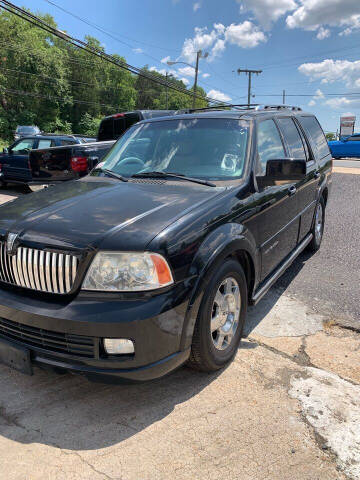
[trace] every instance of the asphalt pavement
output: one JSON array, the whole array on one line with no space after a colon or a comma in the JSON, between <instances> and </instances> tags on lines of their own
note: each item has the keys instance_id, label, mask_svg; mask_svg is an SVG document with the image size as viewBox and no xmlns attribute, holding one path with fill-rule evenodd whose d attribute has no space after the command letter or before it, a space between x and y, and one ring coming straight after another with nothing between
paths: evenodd
<instances>
[{"instance_id":1,"label":"asphalt pavement","mask_svg":"<svg viewBox=\"0 0 360 480\"><path fill-rule=\"evenodd\" d=\"M279 280L275 286L300 299L319 313L326 314L336 321L360 328L360 308L359 303L360 295L360 175L334 173L333 178L333 183L326 210L326 221L323 242L319 251L315 255L302 254Z\"/></svg>"}]
</instances>

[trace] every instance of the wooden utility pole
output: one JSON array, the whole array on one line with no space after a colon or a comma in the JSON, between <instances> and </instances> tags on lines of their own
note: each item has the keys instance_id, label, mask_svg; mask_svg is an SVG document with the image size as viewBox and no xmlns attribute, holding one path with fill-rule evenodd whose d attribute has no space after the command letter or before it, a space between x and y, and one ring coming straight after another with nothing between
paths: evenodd
<instances>
[{"instance_id":1,"label":"wooden utility pole","mask_svg":"<svg viewBox=\"0 0 360 480\"><path fill-rule=\"evenodd\" d=\"M251 78L252 74L254 74L258 75L262 73L262 70L256 70L242 69L238 68L237 71L238 74L245 73L248 77L248 107L251 103Z\"/></svg>"},{"instance_id":2,"label":"wooden utility pole","mask_svg":"<svg viewBox=\"0 0 360 480\"><path fill-rule=\"evenodd\" d=\"M286 102L286 94L284 89L283 91L283 102L284 106Z\"/></svg>"},{"instance_id":3,"label":"wooden utility pole","mask_svg":"<svg viewBox=\"0 0 360 480\"><path fill-rule=\"evenodd\" d=\"M168 80L168 73L166 70L166 110L168 110L168 82L167 84Z\"/></svg>"}]
</instances>

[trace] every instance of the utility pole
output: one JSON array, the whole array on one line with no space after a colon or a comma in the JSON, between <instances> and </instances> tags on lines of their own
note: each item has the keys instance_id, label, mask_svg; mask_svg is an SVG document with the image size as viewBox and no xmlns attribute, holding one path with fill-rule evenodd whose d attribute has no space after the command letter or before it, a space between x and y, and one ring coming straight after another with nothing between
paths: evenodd
<instances>
[{"instance_id":1,"label":"utility pole","mask_svg":"<svg viewBox=\"0 0 360 480\"><path fill-rule=\"evenodd\" d=\"M167 85L168 77L168 73L166 70L166 76L165 74L166 78L166 110L168 110L168 83Z\"/></svg>"},{"instance_id":2,"label":"utility pole","mask_svg":"<svg viewBox=\"0 0 360 480\"><path fill-rule=\"evenodd\" d=\"M283 90L283 102L284 106L286 102L285 98L286 96L285 90Z\"/></svg>"},{"instance_id":3,"label":"utility pole","mask_svg":"<svg viewBox=\"0 0 360 480\"><path fill-rule=\"evenodd\" d=\"M237 73L240 75L241 73L245 73L248 77L248 106L250 106L251 100L251 78L252 74L254 74L258 75L262 73L262 70L258 70L240 69L241 68L237 69Z\"/></svg>"}]
</instances>

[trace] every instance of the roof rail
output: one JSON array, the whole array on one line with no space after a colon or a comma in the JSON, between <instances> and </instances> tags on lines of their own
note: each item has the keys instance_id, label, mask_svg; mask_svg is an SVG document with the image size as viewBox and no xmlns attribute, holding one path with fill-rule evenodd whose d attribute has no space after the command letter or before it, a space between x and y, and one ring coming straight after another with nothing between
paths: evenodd
<instances>
[{"instance_id":1,"label":"roof rail","mask_svg":"<svg viewBox=\"0 0 360 480\"><path fill-rule=\"evenodd\" d=\"M302 108L301 108L297 106L280 104L265 104L261 105L257 105L255 108L255 110L276 110L289 109L293 111L302 111Z\"/></svg>"},{"instance_id":2,"label":"roof rail","mask_svg":"<svg viewBox=\"0 0 360 480\"><path fill-rule=\"evenodd\" d=\"M237 109L242 109L246 110L250 109L254 109L259 104L226 104L222 105L212 106L197 108L182 109L175 112L177 114L183 114L197 112L212 110L225 110L234 108Z\"/></svg>"}]
</instances>

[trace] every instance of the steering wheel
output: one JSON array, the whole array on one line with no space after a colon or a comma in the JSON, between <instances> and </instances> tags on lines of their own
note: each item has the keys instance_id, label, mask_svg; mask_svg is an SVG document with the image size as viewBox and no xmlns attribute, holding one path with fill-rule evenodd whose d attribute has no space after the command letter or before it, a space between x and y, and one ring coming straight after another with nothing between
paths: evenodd
<instances>
[{"instance_id":1,"label":"steering wheel","mask_svg":"<svg viewBox=\"0 0 360 480\"><path fill-rule=\"evenodd\" d=\"M140 159L137 157L126 157L118 163L118 166L132 165L136 165L143 166L144 164L144 162Z\"/></svg>"}]
</instances>

